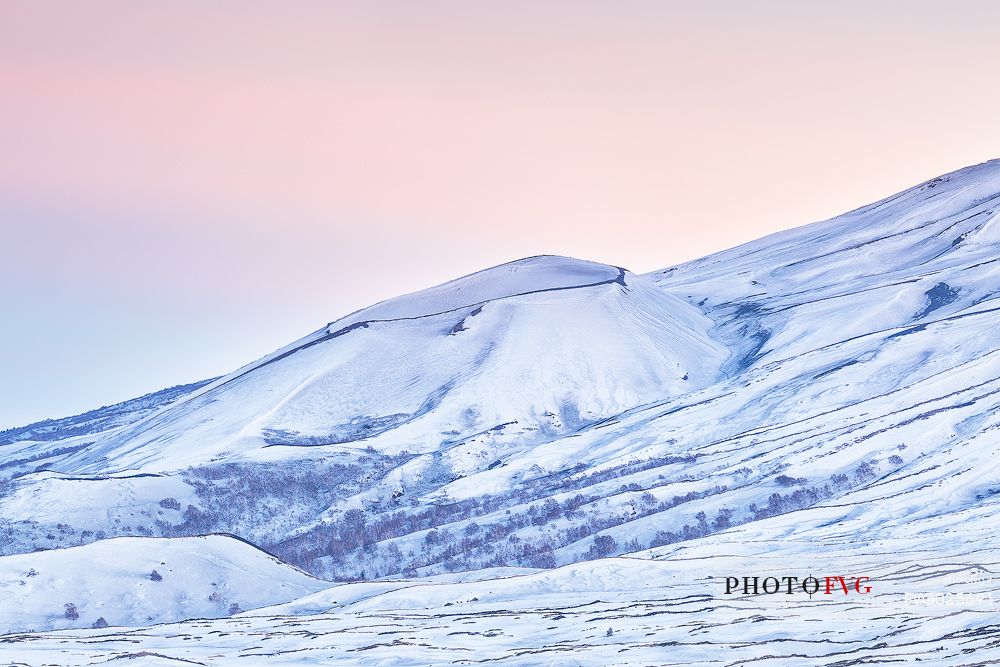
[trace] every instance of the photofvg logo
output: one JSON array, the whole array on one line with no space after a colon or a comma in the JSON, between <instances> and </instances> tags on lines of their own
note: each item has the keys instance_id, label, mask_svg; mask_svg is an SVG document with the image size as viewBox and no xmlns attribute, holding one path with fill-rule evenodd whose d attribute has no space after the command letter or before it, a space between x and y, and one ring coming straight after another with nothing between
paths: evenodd
<instances>
[{"instance_id":1,"label":"photofvg logo","mask_svg":"<svg viewBox=\"0 0 1000 667\"><path fill-rule=\"evenodd\" d=\"M732 596L806 595L811 599L850 599L897 608L902 606L925 607L996 608L996 602L1000 602L1000 577L981 565L949 565L927 565L896 572L888 572L876 582L870 576L854 574L813 576L725 576L723 593Z\"/></svg>"},{"instance_id":2,"label":"photofvg logo","mask_svg":"<svg viewBox=\"0 0 1000 667\"><path fill-rule=\"evenodd\" d=\"M905 604L921 607L960 607L964 608L985 607L994 608L995 595L994 591L1000 583L992 572L981 566L975 565L944 575L942 590L932 591L906 591L903 600Z\"/></svg>"},{"instance_id":3,"label":"photofvg logo","mask_svg":"<svg viewBox=\"0 0 1000 667\"><path fill-rule=\"evenodd\" d=\"M872 591L871 580L869 576L843 575L833 575L817 577L811 575L803 578L792 576L754 576L734 577L730 576L725 578L725 594L759 595L790 594L804 593L811 597L818 594L828 595L859 596L869 595Z\"/></svg>"}]
</instances>

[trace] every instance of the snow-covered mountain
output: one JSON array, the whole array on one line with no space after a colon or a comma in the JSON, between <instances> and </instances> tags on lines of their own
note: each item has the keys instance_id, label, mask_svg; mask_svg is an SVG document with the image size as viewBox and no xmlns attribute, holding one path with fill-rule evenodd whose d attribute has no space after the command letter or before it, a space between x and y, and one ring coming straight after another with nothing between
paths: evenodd
<instances>
[{"instance_id":1,"label":"snow-covered mountain","mask_svg":"<svg viewBox=\"0 0 1000 667\"><path fill-rule=\"evenodd\" d=\"M956 590L955 573L996 570L1000 474L994 462L1000 434L1000 164L996 160L940 177L851 213L644 276L601 264L555 257L523 259L354 313L232 374L118 415L107 428L76 433L72 419L10 438L0 448L0 542L22 570L35 549L85 544L127 534L180 539L216 531L233 533L324 579L353 582L209 626L234 637L218 650L222 663L243 656L260 633L274 633L275 651L257 654L261 661L331 660L330 646L307 649L284 625L306 623L311 634L339 634L361 614L374 628L389 615L414 664L433 662L435 650L453 658L474 646L438 629L455 612L473 629L481 656L510 664L551 663L569 646L590 663L725 664L767 656L765 664L824 664L865 658L955 664L995 659L1000 619L991 607L929 608L904 605L906 593ZM813 575L862 573L876 581L872 605L795 597L786 600L724 596L720 584L727 576L760 572ZM80 662L109 656L105 647L67 649L68 638L34 643L40 659L68 649ZM345 644L375 660L389 655L375 629ZM179 651L171 630L138 640L151 652ZM992 576L971 583L979 593L993 593ZM182 634L203 637L208 630L188 624ZM205 655L185 648L178 656L197 661Z\"/></svg>"},{"instance_id":2,"label":"snow-covered mountain","mask_svg":"<svg viewBox=\"0 0 1000 667\"><path fill-rule=\"evenodd\" d=\"M712 385L730 353L708 334L713 323L696 307L657 288L650 279L615 267L557 257L537 257L513 262L354 313L258 361L166 403L156 411L107 430L46 441L19 440L8 446L6 466L18 476L0 503L3 515L14 522L11 550L49 546L29 522L73 527L72 538L64 530L46 529L60 544L70 544L104 535L189 535L211 530L235 532L320 574L350 578L359 572L320 559L329 554L290 554L323 537L310 536L349 510L418 508L423 513L444 497L472 502L485 494L504 495L526 480L576 463L554 446L542 459L538 449L637 406ZM87 501L68 509L62 501L68 494ZM404 518L404 523L425 525L426 517Z\"/></svg>"},{"instance_id":3,"label":"snow-covered mountain","mask_svg":"<svg viewBox=\"0 0 1000 667\"><path fill-rule=\"evenodd\" d=\"M469 456L490 462L511 446L546 440L651 400L685 393L715 381L728 352L706 334L712 323L696 308L654 287L650 280L614 267L557 257L535 257L496 267L419 293L390 300L340 319L267 357L196 390L154 414L98 437L84 449L65 456L52 468L77 473L162 472L212 461L246 457L263 448L339 445L347 452L369 447L384 453L437 451L473 441L480 443Z\"/></svg>"}]
</instances>

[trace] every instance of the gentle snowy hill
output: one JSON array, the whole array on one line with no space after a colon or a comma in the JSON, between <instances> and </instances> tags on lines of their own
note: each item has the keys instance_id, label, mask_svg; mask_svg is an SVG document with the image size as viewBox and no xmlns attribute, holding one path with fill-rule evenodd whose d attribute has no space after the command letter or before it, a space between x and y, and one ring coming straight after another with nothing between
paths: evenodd
<instances>
[{"instance_id":1,"label":"gentle snowy hill","mask_svg":"<svg viewBox=\"0 0 1000 667\"><path fill-rule=\"evenodd\" d=\"M97 439L84 450L70 454L52 468L65 472L165 472L270 446L352 445L387 453L431 451L478 436L499 448L567 433L650 400L686 392L713 383L728 352L705 335L712 323L688 303L655 289L648 280L613 267L557 257L536 257L496 267L416 294L387 301L337 321L251 365L223 377L145 419Z\"/></svg>"},{"instance_id":2,"label":"gentle snowy hill","mask_svg":"<svg viewBox=\"0 0 1000 667\"><path fill-rule=\"evenodd\" d=\"M4 630L18 632L90 627L101 618L112 626L136 626L170 622L190 618L212 618L288 601L323 588L327 585L236 539L224 535L173 539L143 538L110 539L85 546L0 558L0 625Z\"/></svg>"}]
</instances>

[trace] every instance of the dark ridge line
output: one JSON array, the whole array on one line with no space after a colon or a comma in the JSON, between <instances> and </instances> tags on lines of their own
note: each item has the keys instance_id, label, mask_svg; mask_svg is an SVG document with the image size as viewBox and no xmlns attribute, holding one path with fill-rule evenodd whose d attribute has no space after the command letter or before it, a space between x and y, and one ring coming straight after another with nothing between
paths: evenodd
<instances>
[{"instance_id":1,"label":"dark ridge line","mask_svg":"<svg viewBox=\"0 0 1000 667\"><path fill-rule=\"evenodd\" d=\"M847 224L851 222L850 218L855 218L864 213L871 213L909 195L917 195L939 183L952 182L954 175L963 170L959 170L931 179L872 203L864 205L833 217L786 231L800 230L812 225L822 225L826 223L842 222ZM666 278L670 273L686 266L703 265L710 267L722 263L730 263L735 260L746 259L766 251L773 251L777 248L773 244L758 248L748 249L731 258L718 258L713 263L705 265L705 260L712 256L726 253L764 240L771 236L782 233L780 231L732 248L687 262L651 272L647 275ZM957 215L969 210L985 202L1000 197L1000 192L982 201L977 201L967 208L952 214ZM942 195L944 191L937 191L918 199L917 204L921 204ZM965 169L973 170L990 164L996 160L991 160ZM830 238L832 229L817 235L820 239ZM946 218L920 225L934 224ZM679 286L686 283L675 283ZM781 267L794 265L795 263Z\"/></svg>"},{"instance_id":2,"label":"dark ridge line","mask_svg":"<svg viewBox=\"0 0 1000 667\"><path fill-rule=\"evenodd\" d=\"M917 282L923 279L940 273L952 267L942 267L911 277L845 292L838 293L792 304L773 307L763 306L763 314L772 314L821 301L845 297L895 286ZM775 294L767 293L755 293L746 295L739 298L721 302L710 306L709 310L713 311L731 307L737 307L743 305L747 299L760 296L765 298L756 303L766 304L773 301L786 300L790 297L809 294L829 288L829 284L800 290ZM887 272L861 275L851 279L851 283L874 278L885 278L893 281L894 275L900 273L900 268ZM961 272L967 270L995 262L1000 262L1000 257L961 268Z\"/></svg>"},{"instance_id":3,"label":"dark ridge line","mask_svg":"<svg viewBox=\"0 0 1000 667\"><path fill-rule=\"evenodd\" d=\"M755 302L749 301L755 297L763 297L767 298L771 295L767 292L758 292L745 295L733 300L721 302L711 307L712 310L717 310L728 307L741 307L749 302L753 303Z\"/></svg>"},{"instance_id":4,"label":"dark ridge line","mask_svg":"<svg viewBox=\"0 0 1000 667\"><path fill-rule=\"evenodd\" d=\"M980 267L990 263L1000 262L1000 257L984 261L962 268L961 270L964 271Z\"/></svg>"},{"instance_id":5,"label":"dark ridge line","mask_svg":"<svg viewBox=\"0 0 1000 667\"><path fill-rule=\"evenodd\" d=\"M398 298L412 295L428 289L434 289L499 268L521 263L531 260L546 258L568 259L593 264L602 265L598 262L592 262L588 260L577 260L571 257L559 255L543 254L539 254L513 260L475 271L437 285L431 286L422 290L384 299L365 307L360 308L345 315L327 324L327 327L331 326L337 322L349 318L362 312L368 309ZM603 264L603 266L620 269L621 267Z\"/></svg>"},{"instance_id":6,"label":"dark ridge line","mask_svg":"<svg viewBox=\"0 0 1000 667\"><path fill-rule=\"evenodd\" d=\"M356 322L301 345L264 361L208 389L202 396L215 391L228 384L246 375L310 347L326 342L361 328L368 328L370 324L420 320L464 310L471 307L484 307L487 303L536 294L590 288L605 285L618 284L626 288L625 268L614 266L620 272L617 277L595 282L569 286L537 289L484 300L437 312L405 317L363 320ZM334 321L326 326L333 326Z\"/></svg>"},{"instance_id":7,"label":"dark ridge line","mask_svg":"<svg viewBox=\"0 0 1000 667\"><path fill-rule=\"evenodd\" d=\"M619 275L614 278L585 284L535 290L489 299L434 313L408 317L365 320L357 322L278 355L255 364L234 376L223 380L217 385L211 387L211 383L221 378L216 378L200 388L181 396L168 406L164 406L129 426L130 435L125 440L131 439L138 431L140 425L155 417L166 407L176 407L189 402L196 398L209 395L219 389L259 369L288 357L295 353L307 348L330 340L360 328L367 328L369 324L417 320L463 310L470 307L481 308L491 302L535 294L549 292L588 288L617 283L627 290L625 277L626 271L623 267L606 265L619 270ZM497 266L506 266L523 260L515 260ZM342 320L366 309L362 309L345 316ZM491 269L484 269L468 275L475 275ZM547 255L539 255L524 259L533 259ZM332 326L337 321L333 321L326 326Z\"/></svg>"},{"instance_id":8,"label":"dark ridge line","mask_svg":"<svg viewBox=\"0 0 1000 667\"><path fill-rule=\"evenodd\" d=\"M858 359L855 358L841 363L833 367L816 374L811 379L813 381L837 372L843 369L862 362Z\"/></svg>"},{"instance_id":9,"label":"dark ridge line","mask_svg":"<svg viewBox=\"0 0 1000 667\"><path fill-rule=\"evenodd\" d=\"M778 306L773 308L763 307L764 313L769 315L828 300L838 299L887 288L918 282L923 278L921 277L914 277L893 282L885 283L850 291L820 297L787 305ZM811 293L829 286L772 295L766 295L766 299L781 299ZM741 301L736 300L720 304L715 308L728 307L742 303ZM862 278L872 278L882 276L886 274L873 274Z\"/></svg>"},{"instance_id":10,"label":"dark ridge line","mask_svg":"<svg viewBox=\"0 0 1000 667\"><path fill-rule=\"evenodd\" d=\"M51 428L57 432L61 427L59 424L73 420L68 426L69 428L83 420L90 421L100 418L104 412L110 417L125 414L130 414L147 408L140 407L129 410L124 409L130 404L168 392L177 391L181 392L171 399L162 404L152 407L153 411L171 404L219 379L221 375L213 378L167 387L116 403L105 405L80 413L68 416L44 419L22 426L15 426L0 431L0 447L24 441L18 440L5 440L12 434L35 431L41 428Z\"/></svg>"},{"instance_id":11,"label":"dark ridge line","mask_svg":"<svg viewBox=\"0 0 1000 667\"><path fill-rule=\"evenodd\" d=\"M938 179L932 179L924 183L902 191L876 202L846 212L828 219L815 222L811 224L821 225L825 223L848 222L845 218L858 215L867 211L873 211L886 204L910 194L916 194L929 183L938 181ZM733 258L719 258L706 266L710 267L720 263L730 263L735 260L742 260L767 251L781 250L781 246L769 245L763 247L747 250L738 254ZM712 255L649 273L651 274L665 275L681 267L702 264ZM721 254L762 241L783 231L793 231L800 230L810 224L801 227L778 231L758 239L753 240L731 249L724 250L713 254ZM817 236L821 239L830 238L832 230L827 230ZM935 193L928 197L921 199L920 204L928 200L941 193Z\"/></svg>"},{"instance_id":12,"label":"dark ridge line","mask_svg":"<svg viewBox=\"0 0 1000 667\"><path fill-rule=\"evenodd\" d=\"M249 546L264 554L279 563L308 577L317 581L326 581L301 569L293 564L289 563L261 546L235 534L226 532L211 532L196 536L198 537L219 536L233 539ZM146 538L149 539L177 539L168 537L166 538Z\"/></svg>"},{"instance_id":13,"label":"dark ridge line","mask_svg":"<svg viewBox=\"0 0 1000 667\"><path fill-rule=\"evenodd\" d=\"M978 200L966 208L956 212L945 218L928 221L911 228L842 248L812 257L777 266L774 271L778 271L831 256L839 253L851 250L933 226L946 221L952 217L960 215L985 204L1000 198L1000 192L982 200ZM961 223L984 214L989 214L993 212L984 210L967 216L951 223L945 228L934 233L931 238L939 237L953 227ZM737 255L736 259L743 259L759 252L774 248L768 247ZM950 247L943 252L919 264L921 266L941 257L951 251L954 247ZM672 267L665 270L654 272L654 274L665 275L678 267ZM823 222L828 222L850 215L852 211ZM941 194L936 192L932 197L925 198L922 202ZM678 287L691 282L677 283ZM826 238L830 234L823 234L819 238ZM904 195L911 191L905 191L899 195ZM860 212L864 207L855 210Z\"/></svg>"},{"instance_id":14,"label":"dark ridge line","mask_svg":"<svg viewBox=\"0 0 1000 667\"><path fill-rule=\"evenodd\" d=\"M985 398L1000 393L1000 389L973 396L962 402L939 407L903 420L891 426L886 427L861 436L855 440L854 445L893 429L903 427L920 420L929 418L941 412L968 407ZM884 417L894 416L903 412L925 405L929 402L955 397L956 394L982 387L985 382L937 399L915 404L905 409L888 413ZM994 378L991 382L998 378Z\"/></svg>"},{"instance_id":15,"label":"dark ridge line","mask_svg":"<svg viewBox=\"0 0 1000 667\"><path fill-rule=\"evenodd\" d=\"M848 409L911 389L922 383L958 369L981 358L977 359L940 371L910 385L896 388L884 393L841 405L811 416L779 424L762 426L696 446L695 451L705 448L723 444L747 437L767 434L785 428L805 423L809 421ZM953 392L913 404L907 407L887 412L860 422L850 422L843 426L816 434L824 435L854 426L866 424L876 419L882 419L933 402L953 397L965 392L982 387L992 382L996 382L1000 377L995 377L980 383ZM760 440L759 443L775 443L786 438L809 433L809 429L773 438ZM727 450L727 453L736 450Z\"/></svg>"},{"instance_id":16,"label":"dark ridge line","mask_svg":"<svg viewBox=\"0 0 1000 667\"><path fill-rule=\"evenodd\" d=\"M862 247L922 230L928 227L932 227L943 222L949 218L944 218L925 222L904 230L858 243L842 248L793 262L777 267L777 271L827 258L840 253L858 249ZM986 211L981 211L954 222L933 235L936 236L964 221L982 214ZM977 203L952 215L958 215L982 204Z\"/></svg>"},{"instance_id":17,"label":"dark ridge line","mask_svg":"<svg viewBox=\"0 0 1000 667\"><path fill-rule=\"evenodd\" d=\"M482 306L490 302L540 293L586 288L615 283L626 286L625 277L626 269L616 266L604 265L618 270L619 274L617 277L591 283L539 289L516 293L472 303L436 312L419 315L393 318L376 318L368 320L363 320L344 328L338 331L343 331L360 323L380 323L417 320L458 311L475 306ZM383 301L329 323L325 326L329 327L356 314L385 302ZM499 267L491 267L464 277L469 277ZM509 262L498 266L505 266L516 262Z\"/></svg>"},{"instance_id":18,"label":"dark ridge line","mask_svg":"<svg viewBox=\"0 0 1000 667\"><path fill-rule=\"evenodd\" d=\"M91 477L69 476L64 476L56 471L43 470L30 473L33 475L46 472L51 472L56 475L55 479L66 481L100 481L121 480L141 478L158 478L167 477L167 475L160 473L139 473L128 475L121 475L117 476L113 474L108 475Z\"/></svg>"},{"instance_id":19,"label":"dark ridge line","mask_svg":"<svg viewBox=\"0 0 1000 667\"><path fill-rule=\"evenodd\" d=\"M964 313L960 311L955 314L916 325L909 324L896 326L860 334L805 351L798 355L797 358L823 351L865 338L881 334L889 334L886 339L893 338L925 330L932 325L939 324L974 316L1000 311L1000 306L991 308ZM767 362L754 370L768 369L780 364L788 362L791 358L787 357Z\"/></svg>"},{"instance_id":20,"label":"dark ridge line","mask_svg":"<svg viewBox=\"0 0 1000 667\"><path fill-rule=\"evenodd\" d=\"M968 232L964 233L952 241L951 245L936 255L918 264L917 266L923 266L932 262L948 254L961 244L962 244L969 233L980 232L985 223ZM956 225L960 223L983 214L991 215L995 212L992 210L981 211L955 223L934 236L939 237ZM997 195L986 200L991 201L999 196Z\"/></svg>"},{"instance_id":21,"label":"dark ridge line","mask_svg":"<svg viewBox=\"0 0 1000 667\"><path fill-rule=\"evenodd\" d=\"M136 652L123 652L109 659L108 662L115 660L119 660L123 659L132 660L138 657L151 657L162 658L171 661L204 666L206 663L190 659L175 657L166 654L148 650L143 650Z\"/></svg>"}]
</instances>

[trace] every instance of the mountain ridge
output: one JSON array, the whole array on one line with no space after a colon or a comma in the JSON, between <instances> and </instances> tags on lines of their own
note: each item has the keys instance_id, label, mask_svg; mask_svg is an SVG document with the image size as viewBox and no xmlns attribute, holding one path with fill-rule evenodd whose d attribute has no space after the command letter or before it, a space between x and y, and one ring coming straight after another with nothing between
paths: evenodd
<instances>
[{"instance_id":1,"label":"mountain ridge","mask_svg":"<svg viewBox=\"0 0 1000 667\"><path fill-rule=\"evenodd\" d=\"M1000 344L993 324L1000 309L1000 246L993 240L1000 197L1000 160L933 179L847 214L648 274L560 257L529 257L355 312L286 347L292 353L210 389L208 385L138 421L115 427L99 438L88 436L1 446L0 545L6 554L137 533L179 538L216 531L231 532L311 574L382 596L356 609L409 610L416 599L401 580L434 582L433 615L449 604L469 605L488 619L494 602L544 616L521 583L541 580L579 603L607 594L624 606L647 571L661 597L680 589L694 599L766 618L740 631L764 647L775 631L774 610L752 600L719 598L716 584L729 567L801 569L803 562L844 562L879 575L887 601L925 578L943 586L940 565L991 554L1000 547L993 529L1000 502L993 453L1000 444ZM909 609L887 618L873 610L863 626L846 625L844 641L863 654L867 626L889 644L919 628L938 629L943 647L957 644L930 614ZM511 585L509 600L473 595L500 586L495 578L452 586L439 578L518 567L537 574ZM310 610L347 592L330 589L272 611ZM167 464L145 462L149 450L181 453ZM400 624L427 639L429 621L409 619ZM694 628L712 621L702 611L684 609ZM218 446L215 437L242 437L243 449ZM662 598L631 606L668 612ZM416 314L413 319L379 320L371 314ZM700 635L670 626L669 632L694 642ZM673 568L690 573L689 583L677 583ZM274 389L282 400L260 399ZM343 399L347 386L360 398Z\"/></svg>"}]
</instances>

